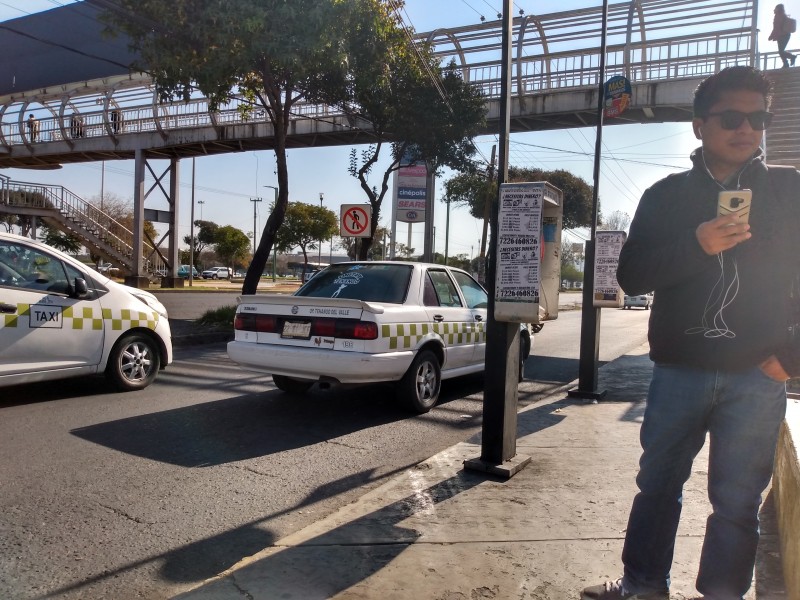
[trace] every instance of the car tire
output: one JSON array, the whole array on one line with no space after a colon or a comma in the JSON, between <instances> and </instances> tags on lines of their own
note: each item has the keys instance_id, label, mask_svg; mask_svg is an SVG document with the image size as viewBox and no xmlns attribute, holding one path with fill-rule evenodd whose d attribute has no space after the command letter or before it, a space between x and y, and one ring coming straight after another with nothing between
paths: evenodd
<instances>
[{"instance_id":1,"label":"car tire","mask_svg":"<svg viewBox=\"0 0 800 600\"><path fill-rule=\"evenodd\" d=\"M423 350L417 355L406 373L397 385L398 399L410 409L419 414L427 413L438 402L441 385L441 367L435 354L429 350Z\"/></svg>"},{"instance_id":2,"label":"car tire","mask_svg":"<svg viewBox=\"0 0 800 600\"><path fill-rule=\"evenodd\" d=\"M287 393L301 395L307 392L312 386L314 382L307 380L300 380L280 375L273 375L272 378L274 383L277 388Z\"/></svg>"},{"instance_id":3,"label":"car tire","mask_svg":"<svg viewBox=\"0 0 800 600\"><path fill-rule=\"evenodd\" d=\"M218 279L218 275L216 273L212 275L212 279Z\"/></svg>"},{"instance_id":4,"label":"car tire","mask_svg":"<svg viewBox=\"0 0 800 600\"><path fill-rule=\"evenodd\" d=\"M105 374L120 391L132 391L144 389L153 382L160 368L160 354L156 341L146 335L139 333L130 333L119 339L110 352Z\"/></svg>"}]
</instances>

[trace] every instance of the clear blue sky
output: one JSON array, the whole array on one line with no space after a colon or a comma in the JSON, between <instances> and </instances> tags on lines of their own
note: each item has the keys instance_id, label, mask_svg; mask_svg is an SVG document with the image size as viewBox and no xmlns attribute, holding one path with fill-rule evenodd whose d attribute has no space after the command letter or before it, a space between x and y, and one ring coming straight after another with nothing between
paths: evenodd
<instances>
[{"instance_id":1,"label":"clear blue sky","mask_svg":"<svg viewBox=\"0 0 800 600\"><path fill-rule=\"evenodd\" d=\"M603 128L604 153L599 190L602 210L606 215L618 209L632 216L642 192L658 179L689 165L688 154L697 145L688 123L672 124L624 125ZM273 190L262 186L276 184L274 153L262 151L197 158L195 198L203 201L202 218L222 224L231 224L246 232L253 231L253 204L248 199L260 195L267 201L258 204L258 230L263 227ZM367 202L356 181L347 172L349 148L312 148L289 151L290 201L318 203L320 193L324 193L324 206L338 213L341 204ZM510 161L512 165L567 169L591 183L595 140L595 128L515 134L511 137ZM419 32L474 23L483 15L488 20L495 20L502 5L502 0L406 0L405 20ZM13 169L2 171L15 179L63 185L86 200L100 195L102 170L99 162L67 166L59 171L41 172ZM462 208L451 210L449 255L477 253L482 226ZM129 200L133 195L133 161L105 162L104 190ZM67 4L70 0L0 0L0 22ZM181 237L190 231L191 161L185 159L181 164ZM761 2L759 12L762 48L774 50L774 44L766 40L771 24L773 3ZM553 12L556 2L539 0L520 0L515 3L515 13L521 8L528 14ZM445 205L436 203L436 251L444 253ZM602 4L601 0L560 0L557 10L566 10ZM483 155L488 157L497 136L483 136L478 141ZM412 245L419 253L422 249L422 223L413 228ZM536 145L586 153L581 155L541 150ZM398 241L405 243L407 237L405 224L399 224ZM382 222L388 225L391 210L387 201ZM437 183L437 199L441 198L444 176ZM628 163L623 159L634 159L655 165ZM789 13L793 12L795 2L784 2ZM323 254L328 254L328 245L323 245ZM196 218L200 218L200 207L196 207Z\"/></svg>"}]
</instances>

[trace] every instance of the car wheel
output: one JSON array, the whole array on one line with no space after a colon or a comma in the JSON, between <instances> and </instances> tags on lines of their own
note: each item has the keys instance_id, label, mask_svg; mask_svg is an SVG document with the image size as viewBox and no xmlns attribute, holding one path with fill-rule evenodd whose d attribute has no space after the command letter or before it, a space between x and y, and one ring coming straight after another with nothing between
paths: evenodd
<instances>
[{"instance_id":1,"label":"car wheel","mask_svg":"<svg viewBox=\"0 0 800 600\"><path fill-rule=\"evenodd\" d=\"M416 357L406 373L397 385L398 398L412 410L420 414L427 413L438 401L441 385L441 369L436 355L431 350L423 350Z\"/></svg>"},{"instance_id":2,"label":"car wheel","mask_svg":"<svg viewBox=\"0 0 800 600\"><path fill-rule=\"evenodd\" d=\"M212 275L212 279L218 279L218 275L215 273L216 274Z\"/></svg>"},{"instance_id":3,"label":"car wheel","mask_svg":"<svg viewBox=\"0 0 800 600\"><path fill-rule=\"evenodd\" d=\"M531 341L530 334L526 331L520 331L520 358L519 381L523 381L524 377L524 365L527 358L529 357L531 348Z\"/></svg>"},{"instance_id":4,"label":"car wheel","mask_svg":"<svg viewBox=\"0 0 800 600\"><path fill-rule=\"evenodd\" d=\"M310 389L314 382L307 380L300 380L280 375L272 375L273 381L276 387L281 390L288 393L300 395L305 393Z\"/></svg>"},{"instance_id":5,"label":"car wheel","mask_svg":"<svg viewBox=\"0 0 800 600\"><path fill-rule=\"evenodd\" d=\"M106 370L106 374L116 387L123 391L132 391L146 388L155 378L160 367L160 356L156 342L148 336L136 333L132 333L122 337L114 346L110 354Z\"/></svg>"}]
</instances>

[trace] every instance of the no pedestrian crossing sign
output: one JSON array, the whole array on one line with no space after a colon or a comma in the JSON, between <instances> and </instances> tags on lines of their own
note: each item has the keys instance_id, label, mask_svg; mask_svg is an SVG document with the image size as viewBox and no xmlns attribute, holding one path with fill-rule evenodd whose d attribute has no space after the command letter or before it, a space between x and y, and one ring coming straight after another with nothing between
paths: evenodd
<instances>
[{"instance_id":1,"label":"no pedestrian crossing sign","mask_svg":"<svg viewBox=\"0 0 800 600\"><path fill-rule=\"evenodd\" d=\"M367 204L351 204L341 206L340 233L340 237L359 237L363 238L370 237L371 223L371 206Z\"/></svg>"}]
</instances>

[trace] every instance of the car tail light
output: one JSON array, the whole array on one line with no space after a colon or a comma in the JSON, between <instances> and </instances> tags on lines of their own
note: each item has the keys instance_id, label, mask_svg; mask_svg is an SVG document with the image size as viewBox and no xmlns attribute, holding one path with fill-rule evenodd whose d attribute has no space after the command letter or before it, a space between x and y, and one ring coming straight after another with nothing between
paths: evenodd
<instances>
[{"instance_id":1,"label":"car tail light","mask_svg":"<svg viewBox=\"0 0 800 600\"><path fill-rule=\"evenodd\" d=\"M235 330L252 331L263 333L273 333L277 332L277 318L273 315L264 315L237 313L234 319L234 326Z\"/></svg>"},{"instance_id":2,"label":"car tail light","mask_svg":"<svg viewBox=\"0 0 800 600\"><path fill-rule=\"evenodd\" d=\"M250 314L236 313L234 320L234 330L251 331L255 331L255 314Z\"/></svg>"},{"instance_id":3,"label":"car tail light","mask_svg":"<svg viewBox=\"0 0 800 600\"><path fill-rule=\"evenodd\" d=\"M377 339L378 335L378 331L377 324L373 322L346 320L337 320L336 336L338 338L370 340Z\"/></svg>"},{"instance_id":4,"label":"car tail light","mask_svg":"<svg viewBox=\"0 0 800 600\"><path fill-rule=\"evenodd\" d=\"M342 339L351 339L372 340L378 338L378 328L376 323L346 319L319 318L312 321L311 328L311 335L331 337ZM262 333L279 333L285 317L270 315L243 313L236 313L234 321L235 330L250 331Z\"/></svg>"},{"instance_id":5,"label":"car tail light","mask_svg":"<svg viewBox=\"0 0 800 600\"><path fill-rule=\"evenodd\" d=\"M312 322L311 335L316 336L323 336L334 337L337 333L337 321L334 319L317 319Z\"/></svg>"},{"instance_id":6,"label":"car tail light","mask_svg":"<svg viewBox=\"0 0 800 600\"><path fill-rule=\"evenodd\" d=\"M274 333L278 331L277 322L277 318L272 315L256 315L256 331L262 333Z\"/></svg>"}]
</instances>

